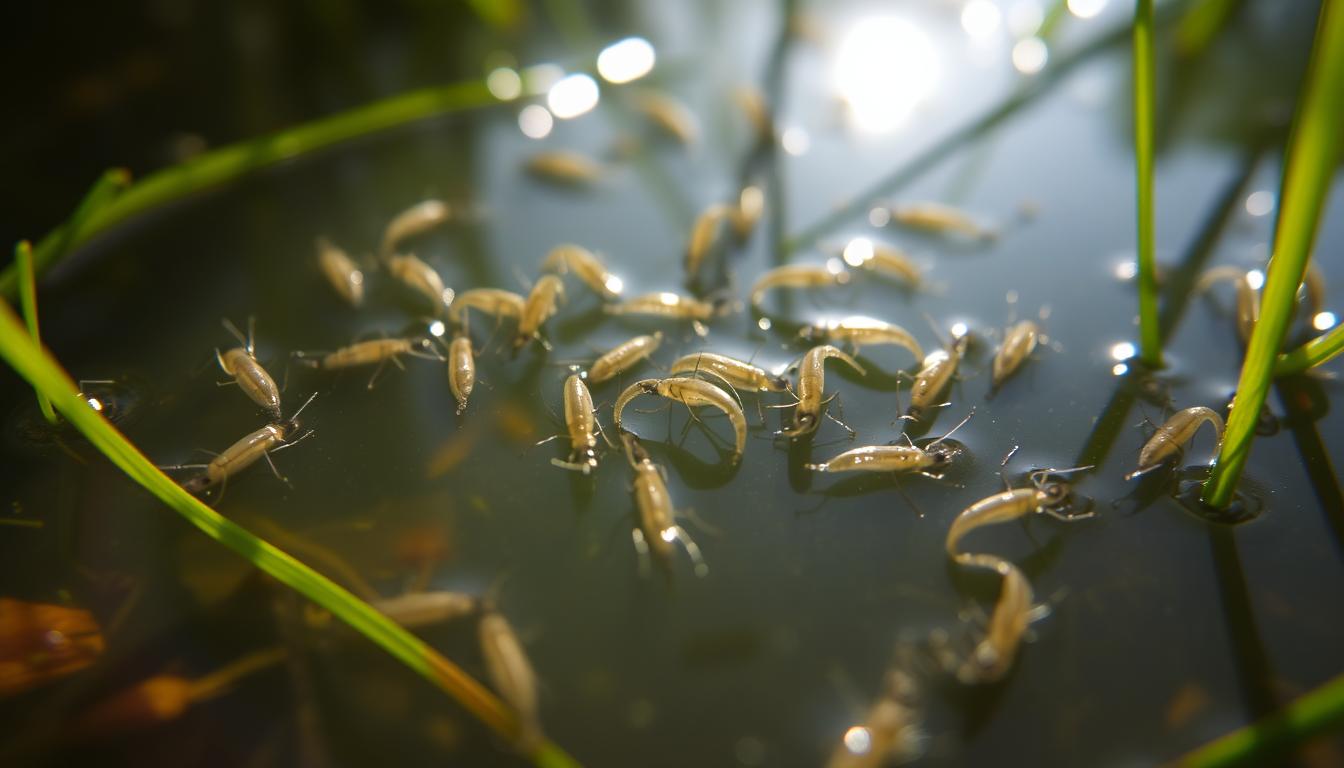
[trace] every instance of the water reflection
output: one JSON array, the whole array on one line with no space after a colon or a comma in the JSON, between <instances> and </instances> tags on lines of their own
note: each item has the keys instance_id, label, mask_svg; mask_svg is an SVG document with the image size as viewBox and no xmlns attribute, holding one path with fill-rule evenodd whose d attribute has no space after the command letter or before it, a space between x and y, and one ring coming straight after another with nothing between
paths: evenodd
<instances>
[{"instance_id":1,"label":"water reflection","mask_svg":"<svg viewBox=\"0 0 1344 768\"><path fill-rule=\"evenodd\" d=\"M523 134L530 138L541 139L549 135L552 131L554 122L550 112L543 106L534 104L526 107L521 110L518 117L519 126Z\"/></svg>"},{"instance_id":2,"label":"water reflection","mask_svg":"<svg viewBox=\"0 0 1344 768\"><path fill-rule=\"evenodd\" d=\"M567 76L555 83L547 93L547 103L554 116L561 119L571 119L582 115L592 110L599 102L599 92L597 84L589 75L579 73Z\"/></svg>"},{"instance_id":3,"label":"water reflection","mask_svg":"<svg viewBox=\"0 0 1344 768\"><path fill-rule=\"evenodd\" d=\"M600 76L609 82L616 84L627 83L645 76L653 69L656 58L654 47L646 40L638 37L630 37L619 41L602 50L597 59L597 68Z\"/></svg>"},{"instance_id":4,"label":"water reflection","mask_svg":"<svg viewBox=\"0 0 1344 768\"><path fill-rule=\"evenodd\" d=\"M508 101L517 98L522 93L522 79L516 71L508 67L500 67L493 70L487 75L486 84L489 91L499 100Z\"/></svg>"},{"instance_id":5,"label":"water reflection","mask_svg":"<svg viewBox=\"0 0 1344 768\"><path fill-rule=\"evenodd\" d=\"M971 0L963 8L960 18L961 26L970 37L976 40L987 40L993 37L999 30L1002 19L1002 14L998 6L988 0Z\"/></svg>"},{"instance_id":6,"label":"water reflection","mask_svg":"<svg viewBox=\"0 0 1344 768\"><path fill-rule=\"evenodd\" d=\"M1020 41L1013 47L1011 56L1014 67L1023 74L1031 75L1040 72L1048 61L1048 49L1044 41L1036 37L1029 37Z\"/></svg>"},{"instance_id":7,"label":"water reflection","mask_svg":"<svg viewBox=\"0 0 1344 768\"><path fill-rule=\"evenodd\" d=\"M834 67L834 83L839 95L846 105L854 126L861 131L871 133L887 133L900 126L914 109L934 91L940 80L940 62L930 38L921 28L904 19L896 17L877 17L861 21L845 36L839 48Z\"/></svg>"},{"instance_id":8,"label":"water reflection","mask_svg":"<svg viewBox=\"0 0 1344 768\"><path fill-rule=\"evenodd\" d=\"M1107 4L1107 0L1068 0L1067 7L1070 13L1074 16L1080 19L1089 19L1094 17L1101 13L1105 8Z\"/></svg>"},{"instance_id":9,"label":"water reflection","mask_svg":"<svg viewBox=\"0 0 1344 768\"><path fill-rule=\"evenodd\" d=\"M1335 326L1338 321L1334 312L1324 311L1316 314L1312 319L1312 325L1316 330L1321 331L1329 330Z\"/></svg>"}]
</instances>

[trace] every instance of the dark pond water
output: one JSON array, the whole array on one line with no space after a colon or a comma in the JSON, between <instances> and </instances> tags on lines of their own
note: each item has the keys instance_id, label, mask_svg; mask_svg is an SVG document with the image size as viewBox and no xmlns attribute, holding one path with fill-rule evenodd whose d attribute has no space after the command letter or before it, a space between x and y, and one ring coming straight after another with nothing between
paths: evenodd
<instances>
[{"instance_id":1,"label":"dark pond water","mask_svg":"<svg viewBox=\"0 0 1344 768\"><path fill-rule=\"evenodd\" d=\"M714 321L703 339L683 323L606 318L578 282L548 332L554 351L531 348L512 360L490 341L467 413L456 417L442 366L414 358L367 390L368 374L290 370L286 410L319 393L303 417L315 436L275 458L291 489L259 466L232 480L218 510L331 574L338 558L386 596L418 586L496 594L538 670L546 732L590 765L819 765L875 695L897 649L939 628L964 633L967 609L989 607L998 586L950 565L942 542L957 511L1002 488L998 463L1016 445L1009 471L1096 463L1075 486L1099 514L1068 525L1043 517L976 533L973 548L1011 558L1055 608L1002 684L967 690L935 677L924 688L927 762L1122 765L1157 763L1261 716L1340 672L1344 517L1333 467L1344 422L1332 408L1337 382L1288 382L1269 403L1282 428L1256 441L1244 485L1262 514L1236 527L1195 517L1170 496L1172 476L1124 482L1166 396L1173 408L1226 403L1240 367L1229 293L1191 299L1173 327L1168 367L1154 384L1125 369L1115 347L1136 341L1134 285L1116 275L1133 256L1133 186L1128 119L1129 57L1123 44L1095 56L984 135L968 141L891 197L952 203L1000 226L1002 237L983 245L872 226L866 203L819 235L823 246L863 236L905 247L929 267L931 289L916 293L870 278L818 292L771 294L768 331L747 311ZM599 107L535 140L519 132L517 104L421 123L298 162L135 222L43 281L45 339L75 377L113 380L126 434L158 463L196 462L264 423L237 391L216 387L213 347L230 343L219 319L256 317L258 354L279 377L289 350L331 349L369 332L402 333L415 306L381 280L358 313L338 303L312 267L312 239L322 233L356 253L371 251L392 214L429 195L473 204L481 215L416 240L414 249L454 286L521 289L552 245L572 241L601 252L632 294L683 286L682 253L693 215L752 181L766 186L768 214L746 245L723 256L736 295L776 262L824 261L826 248L781 246L1010 93L1026 78L1011 67L1007 5L997 32L980 41L965 32L955 4L844 5L806 13L801 35L776 51L779 10L766 4L676 7L653 3L601 40L639 33L654 42L660 62L647 80L688 103L703 135L690 149L644 135L635 161L617 162L590 191L556 189L522 172L533 152L567 148L605 157L629 135L628 88L604 86ZM0 704L3 762L227 764L510 764L518 761L450 701L365 643L303 631L302 605L140 491L74 436L43 431L24 385L2 373L4 514L39 524L0 527L4 594L48 602L66 595L115 625L104 662L64 683ZM680 558L669 578L642 576L631 541L630 469L614 450L590 480L550 466L565 448L533 443L558 431L565 365L653 328L667 334L653 364L593 390L604 426L621 385L702 348L782 367L802 354L785 328L853 313L905 325L930 349L954 322L982 336L927 435L939 435L975 408L957 437L968 453L944 481L817 475L800 468L854 446L899 438L897 370L913 365L905 351L873 347L863 360L886 375L863 378L830 370L826 385L857 437L826 421L813 439L790 445L770 439L782 412L746 403L752 431L741 467L725 469L710 437L678 408L629 419L668 474L670 491L710 568L702 579ZM1311 4L1254 4L1189 77L1167 83L1165 142L1157 179L1158 255L1178 283L1206 264L1263 265L1272 226L1278 156L1253 152L1259 123L1287 114L1314 17ZM166 669L197 677L275 642L304 653L198 707L168 727L108 741L74 743L65 728L96 695ZM987 398L994 331L1045 309L1049 341L993 399ZM848 30L867 26L908 36L891 73L869 48L849 112L837 102L834 74ZM731 96L736 85L777 81L784 147L757 154ZM1333 196L1316 246L1331 309L1343 306L1344 195ZM477 677L485 673L469 627L447 625L422 634ZM1075 51L1127 16L1112 2L1096 19L1064 21L1055 48ZM568 49L555 38L522 49L525 64L564 58ZM427 571L413 561L415 549L445 550ZM1205 462L1212 441L1201 434L1186 463Z\"/></svg>"}]
</instances>

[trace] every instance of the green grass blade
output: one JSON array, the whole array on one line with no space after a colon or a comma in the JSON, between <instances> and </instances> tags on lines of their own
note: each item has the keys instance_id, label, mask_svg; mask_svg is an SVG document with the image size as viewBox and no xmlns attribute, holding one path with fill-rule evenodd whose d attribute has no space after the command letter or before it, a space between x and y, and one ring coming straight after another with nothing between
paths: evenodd
<instances>
[{"instance_id":1,"label":"green grass blade","mask_svg":"<svg viewBox=\"0 0 1344 768\"><path fill-rule=\"evenodd\" d=\"M1155 60L1153 45L1153 0L1138 0L1133 25L1133 62L1134 74L1133 97L1134 121L1134 144L1136 163L1137 240L1139 279L1140 359L1151 368L1161 367L1162 361L1162 346L1158 323L1158 289L1156 275L1154 222L1154 142Z\"/></svg>"},{"instance_id":2,"label":"green grass blade","mask_svg":"<svg viewBox=\"0 0 1344 768\"><path fill-rule=\"evenodd\" d=\"M31 244L25 240L16 244L16 267L19 279L19 289L22 313L29 333L35 344L40 345L40 330L38 316L36 292L36 283ZM54 424L59 420L50 401L41 390L37 388L36 395L40 410L48 423Z\"/></svg>"},{"instance_id":3,"label":"green grass blade","mask_svg":"<svg viewBox=\"0 0 1344 768\"><path fill-rule=\"evenodd\" d=\"M81 220L73 218L46 235L34 248L34 267L39 274L63 255L105 231L134 216L291 159L360 137L425 118L496 103L482 81L474 80L465 83L413 91L280 132L207 152L189 161L146 176L119 195ZM0 274L0 295L12 296L17 286L17 273L11 268Z\"/></svg>"},{"instance_id":4,"label":"green grass blade","mask_svg":"<svg viewBox=\"0 0 1344 768\"><path fill-rule=\"evenodd\" d=\"M1200 55L1219 34L1242 4L1242 0L1200 0L1189 7L1178 23L1175 34L1175 43L1177 51L1185 58L1190 58Z\"/></svg>"},{"instance_id":5,"label":"green grass blade","mask_svg":"<svg viewBox=\"0 0 1344 768\"><path fill-rule=\"evenodd\" d=\"M1279 355L1274 367L1273 374L1276 378L1303 372L1326 362L1344 351L1344 325L1339 325L1329 332L1311 340L1291 352Z\"/></svg>"},{"instance_id":6,"label":"green grass blade","mask_svg":"<svg viewBox=\"0 0 1344 768\"><path fill-rule=\"evenodd\" d=\"M462 704L474 716L511 743L521 734L518 716L481 685L431 647L335 583L214 511L161 472L103 417L88 406L59 364L28 336L20 320L8 305L0 300L0 356L36 389L48 396L58 411L116 466L207 535L238 553L246 560L336 616ZM535 765L547 768L578 765L551 742L542 742L530 756Z\"/></svg>"},{"instance_id":7,"label":"green grass blade","mask_svg":"<svg viewBox=\"0 0 1344 768\"><path fill-rule=\"evenodd\" d=\"M1344 28L1344 3L1328 2L1322 5L1315 39L1295 122L1288 144L1273 253L1267 272L1259 318L1249 343L1220 452L1202 494L1205 502L1215 507L1224 507L1231 499L1249 452L1257 421L1271 382L1274 366L1296 304L1296 294L1304 276L1333 173L1339 159L1344 112Z\"/></svg>"},{"instance_id":8,"label":"green grass blade","mask_svg":"<svg viewBox=\"0 0 1344 768\"><path fill-rule=\"evenodd\" d=\"M1285 709L1258 722L1223 736L1183 756L1174 764L1183 768L1223 768L1255 762L1263 764L1272 757L1319 734L1344 721L1344 674L1288 705Z\"/></svg>"}]
</instances>

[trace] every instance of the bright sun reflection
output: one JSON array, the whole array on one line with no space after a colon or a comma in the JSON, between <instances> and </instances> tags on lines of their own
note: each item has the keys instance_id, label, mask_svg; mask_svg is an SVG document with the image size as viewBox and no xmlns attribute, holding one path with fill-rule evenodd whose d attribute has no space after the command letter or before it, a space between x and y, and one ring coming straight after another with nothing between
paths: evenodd
<instances>
[{"instance_id":1,"label":"bright sun reflection","mask_svg":"<svg viewBox=\"0 0 1344 768\"><path fill-rule=\"evenodd\" d=\"M600 76L609 82L617 84L633 81L647 74L653 69L656 59L654 47L646 40L638 37L630 37L616 42L601 51L596 62Z\"/></svg>"},{"instance_id":2,"label":"bright sun reflection","mask_svg":"<svg viewBox=\"0 0 1344 768\"><path fill-rule=\"evenodd\" d=\"M969 328L967 324L963 322L955 322L950 329L951 334L954 339L959 339L965 336L969 332Z\"/></svg>"},{"instance_id":3,"label":"bright sun reflection","mask_svg":"<svg viewBox=\"0 0 1344 768\"><path fill-rule=\"evenodd\" d=\"M1249 215L1256 217L1260 217L1269 213L1273 210L1274 202L1274 195L1270 192L1266 190L1258 190L1249 194L1245 202L1245 209Z\"/></svg>"},{"instance_id":4,"label":"bright sun reflection","mask_svg":"<svg viewBox=\"0 0 1344 768\"><path fill-rule=\"evenodd\" d=\"M1321 331L1325 331L1334 327L1338 321L1336 315L1332 312L1324 311L1315 315L1312 319L1312 324L1315 329Z\"/></svg>"},{"instance_id":5,"label":"bright sun reflection","mask_svg":"<svg viewBox=\"0 0 1344 768\"><path fill-rule=\"evenodd\" d=\"M868 220L871 225L875 227L885 227L891 220L890 210L885 207L879 206L871 209L868 216Z\"/></svg>"},{"instance_id":6,"label":"bright sun reflection","mask_svg":"<svg viewBox=\"0 0 1344 768\"><path fill-rule=\"evenodd\" d=\"M574 74L564 78L551 87L547 96L547 102L552 113L559 119L570 119L585 114L596 106L599 100L599 92L597 84L591 77L585 74Z\"/></svg>"},{"instance_id":7,"label":"bright sun reflection","mask_svg":"<svg viewBox=\"0 0 1344 768\"><path fill-rule=\"evenodd\" d=\"M804 129L796 127L789 127L783 131L780 137L780 143L785 152L792 156L800 156L806 153L810 147L810 136Z\"/></svg>"},{"instance_id":8,"label":"bright sun reflection","mask_svg":"<svg viewBox=\"0 0 1344 768\"><path fill-rule=\"evenodd\" d=\"M859 267L874 257L874 247L871 239L860 237L850 240L845 247L842 254L844 261L852 267Z\"/></svg>"},{"instance_id":9,"label":"bright sun reflection","mask_svg":"<svg viewBox=\"0 0 1344 768\"><path fill-rule=\"evenodd\" d=\"M545 138L552 130L554 122L550 113L544 106L534 104L523 108L519 114L518 120L521 131L530 138L537 139Z\"/></svg>"},{"instance_id":10,"label":"bright sun reflection","mask_svg":"<svg viewBox=\"0 0 1344 768\"><path fill-rule=\"evenodd\" d=\"M927 34L909 21L895 17L878 17L865 20L851 29L840 44L833 73L834 86L847 106L854 123L859 130L874 133L888 132L898 127L919 103L932 94L940 78L938 56Z\"/></svg>"},{"instance_id":11,"label":"bright sun reflection","mask_svg":"<svg viewBox=\"0 0 1344 768\"><path fill-rule=\"evenodd\" d=\"M759 328L764 331L768 331L772 326L772 322L769 318L761 317L757 323Z\"/></svg>"},{"instance_id":12,"label":"bright sun reflection","mask_svg":"<svg viewBox=\"0 0 1344 768\"><path fill-rule=\"evenodd\" d=\"M1067 0L1067 8L1071 14L1080 19L1089 19L1098 15L1106 6L1108 0Z\"/></svg>"},{"instance_id":13,"label":"bright sun reflection","mask_svg":"<svg viewBox=\"0 0 1344 768\"><path fill-rule=\"evenodd\" d=\"M861 726L855 726L848 729L843 738L845 746L851 753L858 755L863 755L868 753L872 746L872 739L871 734L868 729Z\"/></svg>"},{"instance_id":14,"label":"bright sun reflection","mask_svg":"<svg viewBox=\"0 0 1344 768\"><path fill-rule=\"evenodd\" d=\"M1030 37L1022 40L1014 45L1011 56L1014 67L1023 74L1036 74L1043 69L1048 59L1048 49L1044 41L1036 37Z\"/></svg>"},{"instance_id":15,"label":"bright sun reflection","mask_svg":"<svg viewBox=\"0 0 1344 768\"><path fill-rule=\"evenodd\" d=\"M963 8L960 18L961 26L970 37L977 40L984 40L993 36L998 30L1002 19L1002 15L997 5L987 0L970 0Z\"/></svg>"},{"instance_id":16,"label":"bright sun reflection","mask_svg":"<svg viewBox=\"0 0 1344 768\"><path fill-rule=\"evenodd\" d=\"M1129 281L1136 277L1138 272L1138 266L1136 261L1132 260L1125 260L1117 263L1114 267L1114 274L1116 278L1122 281Z\"/></svg>"},{"instance_id":17,"label":"bright sun reflection","mask_svg":"<svg viewBox=\"0 0 1344 768\"><path fill-rule=\"evenodd\" d=\"M1124 361L1134 357L1136 353L1136 348L1131 342L1121 342L1112 346L1110 350L1110 354L1113 359L1119 361Z\"/></svg>"},{"instance_id":18,"label":"bright sun reflection","mask_svg":"<svg viewBox=\"0 0 1344 768\"><path fill-rule=\"evenodd\" d=\"M1245 277L1247 285L1254 290L1258 290L1263 287L1265 280L1265 275L1261 270L1255 269L1247 272Z\"/></svg>"},{"instance_id":19,"label":"bright sun reflection","mask_svg":"<svg viewBox=\"0 0 1344 768\"><path fill-rule=\"evenodd\" d=\"M604 283L605 286L608 291L614 294L618 294L622 292L624 286L622 278L612 275L607 277Z\"/></svg>"},{"instance_id":20,"label":"bright sun reflection","mask_svg":"<svg viewBox=\"0 0 1344 768\"><path fill-rule=\"evenodd\" d=\"M439 320L435 320L429 325L428 330L429 334L435 337L441 337L445 334L446 330L445 324Z\"/></svg>"},{"instance_id":21,"label":"bright sun reflection","mask_svg":"<svg viewBox=\"0 0 1344 768\"><path fill-rule=\"evenodd\" d=\"M1007 13L1007 24L1009 31L1013 36L1018 37L1033 35L1037 32L1044 20L1044 14L1041 4L1035 0L1017 0L1009 6Z\"/></svg>"},{"instance_id":22,"label":"bright sun reflection","mask_svg":"<svg viewBox=\"0 0 1344 768\"><path fill-rule=\"evenodd\" d=\"M1124 376L1128 371L1129 369L1126 363L1119 363L1113 366L1112 371L1113 375L1118 376Z\"/></svg>"}]
</instances>

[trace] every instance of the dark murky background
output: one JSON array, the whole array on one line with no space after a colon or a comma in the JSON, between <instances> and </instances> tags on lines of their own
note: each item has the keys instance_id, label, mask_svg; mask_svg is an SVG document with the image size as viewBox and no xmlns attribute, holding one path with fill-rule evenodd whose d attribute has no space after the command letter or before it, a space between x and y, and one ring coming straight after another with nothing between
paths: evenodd
<instances>
[{"instance_id":1,"label":"dark murky background","mask_svg":"<svg viewBox=\"0 0 1344 768\"><path fill-rule=\"evenodd\" d=\"M1101 514L1069 526L1044 518L976 533L972 549L999 553L1024 566L1040 598L1060 597L1005 683L975 692L935 686L926 692L930 763L1153 764L1261 716L1339 672L1344 523L1332 461L1343 422L1329 407L1338 383L1287 382L1270 401L1284 428L1256 442L1245 485L1266 512L1239 527L1204 522L1164 495L1163 480L1122 481L1162 406L1142 398L1114 348L1136 340L1134 286L1116 275L1134 256L1128 48L1123 43L1093 57L1033 102L899 190L896 199L949 201L1003 226L1003 237L985 246L872 227L865 207L822 234L824 246L862 235L904 246L929 266L933 289L919 294L861 275L848 287L770 296L776 327L764 332L747 312L714 322L706 340L682 324L605 318L578 282L549 332L556 350L507 357L492 338L467 414L457 418L441 365L414 359L366 391L367 373L291 372L286 409L319 392L304 419L316 436L275 458L292 491L258 466L231 482L219 510L328 573L339 556L383 594L398 594L424 577L412 551L430 541L447 552L428 572L428 587L483 592L494 586L541 676L543 721L555 740L589 765L817 765L873 697L898 644L962 625L958 612L992 601L997 585L949 566L942 540L955 513L1001 486L997 463L1016 444L1012 469L1099 463L1078 487ZM822 261L824 248L783 255L779 238L802 232L1028 80L1013 68L1011 29L1028 3L1003 4L998 26L976 38L957 3L848 4L802 9L796 38L779 41L783 16L774 4L651 4L609 13L593 8L592 51L556 32L542 11L530 32L508 40L448 14L413 23L410 8L315 13L311 36L303 16L247 7L217 26L201 11L168 25L151 13L140 54L166 79L118 102L108 123L64 119L56 96L6 143L7 166L35 181L12 226L31 237L62 216L101 167L125 161L150 171L193 142L224 142L418 84L477 75L491 50L513 49L521 63L573 62L628 33L649 38L659 56L652 74L632 86L604 86L598 108L533 140L519 130L517 103L415 124L300 161L141 219L109 236L41 284L45 339L76 377L119 379L127 435L161 464L202 460L194 449L221 449L264 421L238 393L217 387L212 348L230 343L218 320L256 315L259 357L279 376L289 350L336 348L362 333L405 330L415 305L381 280L359 313L338 303L311 265L312 238L323 233L358 255L373 250L388 218L426 195L473 203L482 215L417 240L414 248L455 286L521 289L550 246L573 241L601 252L633 293L679 288L690 217L752 179L770 191L767 219L727 263L737 295L776 260ZM0 704L3 755L23 763L358 764L509 763L515 760L442 695L363 642L296 632L302 605L178 519L71 436L44 433L26 387L2 374L4 514L42 525L0 527L0 567L6 596L86 604L111 628L105 662L66 682ZM782 411L766 411L739 470L722 469L710 438L677 408L630 419L669 473L673 499L708 525L687 524L711 568L700 580L681 558L671 579L641 578L631 542L630 470L614 451L590 481L549 466L564 447L532 444L558 431L563 365L654 327L668 335L657 364L702 347L782 366L803 352L780 327L817 318L867 313L908 327L930 349L938 344L924 316L984 333L1045 308L1051 342L993 400L986 400L992 339L975 349L930 435L977 411L958 435L971 457L944 482L820 475L798 469L852 446L833 422L795 449L768 439ZM1262 265L1272 225L1279 158L1253 151L1265 134L1277 148L1311 35L1314 3L1251 3L1197 65L1166 61L1158 180L1158 257L1165 265ZM311 653L246 681L167 727L115 741L70 745L61 726L98 694L166 669L197 677L276 641ZM1173 408L1225 403L1239 373L1230 292L1192 298L1172 335L1166 381ZM889 374L873 385L833 370L827 381L863 445L897 439L895 371L913 365L904 351L873 347L864 360ZM521 172L531 152L564 148L605 156L631 135L641 148L586 193L553 188ZM690 148L627 130L629 90L652 84L684 100L698 116L703 139ZM735 86L778 81L782 147L752 157L750 130L730 98ZM907 36L892 62L869 50L848 110L837 99L836 62L862 25ZM1333 196L1317 242L1331 310L1342 305L1344 196ZM1112 1L1093 19L1065 18L1050 53L1063 57L1127 21L1129 5ZM230 88L216 104L196 93L173 109L173 46L153 42L157 33L178 40L201 83ZM484 674L470 628L445 626L422 634L472 673ZM209 66L195 42L220 34L229 57ZM594 388L607 426L617 382ZM1195 246L1221 212L1227 216L1211 249ZM1212 440L1201 433L1187 463L1205 461ZM1318 745L1317 758L1342 760L1339 744ZM51 157L63 131L74 155Z\"/></svg>"}]
</instances>

